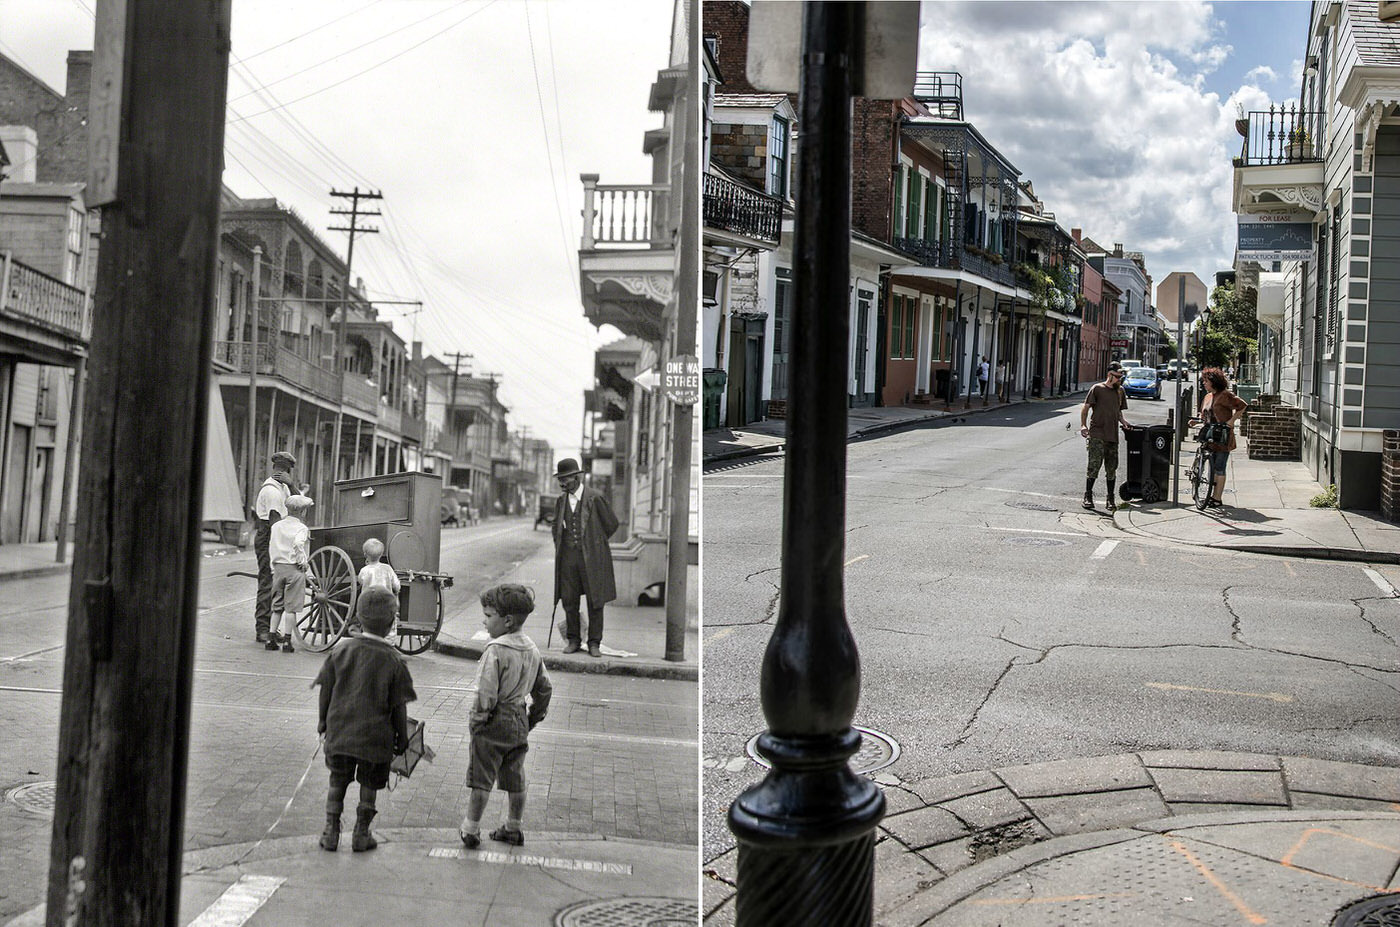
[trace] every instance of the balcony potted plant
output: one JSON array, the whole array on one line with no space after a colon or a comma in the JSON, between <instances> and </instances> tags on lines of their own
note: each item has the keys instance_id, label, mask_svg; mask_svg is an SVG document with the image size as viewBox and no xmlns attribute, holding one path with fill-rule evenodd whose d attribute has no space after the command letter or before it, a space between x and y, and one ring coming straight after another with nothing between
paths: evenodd
<instances>
[{"instance_id":1,"label":"balcony potted plant","mask_svg":"<svg viewBox=\"0 0 1400 927\"><path fill-rule=\"evenodd\" d=\"M1296 126L1289 131L1287 138L1286 151L1288 159L1295 161L1300 160L1311 155L1311 139L1309 133L1300 126Z\"/></svg>"}]
</instances>

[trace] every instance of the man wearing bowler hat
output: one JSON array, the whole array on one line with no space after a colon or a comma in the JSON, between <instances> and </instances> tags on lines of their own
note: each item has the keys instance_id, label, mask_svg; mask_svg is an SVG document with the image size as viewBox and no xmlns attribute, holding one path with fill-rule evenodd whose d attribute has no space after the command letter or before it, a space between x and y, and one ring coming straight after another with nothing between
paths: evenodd
<instances>
[{"instance_id":1,"label":"man wearing bowler hat","mask_svg":"<svg viewBox=\"0 0 1400 927\"><path fill-rule=\"evenodd\" d=\"M598 491L583 485L582 472L576 459L564 458L557 463L556 477L563 492L557 501L553 535L556 553L554 602L563 602L565 613L565 654L581 650L580 598L586 595L588 603L587 645L590 656L600 658L605 604L616 598L616 586L609 538L617 530L619 523L607 499Z\"/></svg>"},{"instance_id":2,"label":"man wearing bowler hat","mask_svg":"<svg viewBox=\"0 0 1400 927\"><path fill-rule=\"evenodd\" d=\"M292 472L296 464L295 456L285 451L278 451L271 456L272 473L261 486L255 500L254 513L255 528L254 548L258 569L258 590L255 602L255 641L265 644L269 639L273 575L269 550L271 526L287 514L286 501L295 490L292 484Z\"/></svg>"}]
</instances>

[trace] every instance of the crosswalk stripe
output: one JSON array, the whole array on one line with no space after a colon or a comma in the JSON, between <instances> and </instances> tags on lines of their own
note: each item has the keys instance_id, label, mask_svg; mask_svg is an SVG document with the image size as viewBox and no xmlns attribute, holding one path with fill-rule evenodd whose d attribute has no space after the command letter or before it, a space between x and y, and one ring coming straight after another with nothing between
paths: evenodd
<instances>
[{"instance_id":1,"label":"crosswalk stripe","mask_svg":"<svg viewBox=\"0 0 1400 927\"><path fill-rule=\"evenodd\" d=\"M242 927L272 896L285 881L282 877L251 875L243 875L193 921L188 927Z\"/></svg>"},{"instance_id":2,"label":"crosswalk stripe","mask_svg":"<svg viewBox=\"0 0 1400 927\"><path fill-rule=\"evenodd\" d=\"M1393 597L1399 594L1389 581L1378 572L1368 567L1362 567L1363 571L1380 590L1384 595Z\"/></svg>"},{"instance_id":3,"label":"crosswalk stripe","mask_svg":"<svg viewBox=\"0 0 1400 927\"><path fill-rule=\"evenodd\" d=\"M1113 551L1120 542L1117 540L1104 540L1098 547L1091 556L1092 559L1102 560L1107 558Z\"/></svg>"}]
</instances>

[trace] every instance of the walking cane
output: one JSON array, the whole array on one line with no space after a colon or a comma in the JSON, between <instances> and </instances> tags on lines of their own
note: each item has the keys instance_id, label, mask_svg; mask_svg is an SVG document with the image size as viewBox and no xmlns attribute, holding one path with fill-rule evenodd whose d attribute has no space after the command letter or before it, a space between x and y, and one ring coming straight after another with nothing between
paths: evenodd
<instances>
[{"instance_id":1,"label":"walking cane","mask_svg":"<svg viewBox=\"0 0 1400 927\"><path fill-rule=\"evenodd\" d=\"M547 638L546 650L550 649L550 644L552 640L552 630L555 622L555 618L557 611L558 599L556 599L553 606L551 614L551 621Z\"/></svg>"}]
</instances>

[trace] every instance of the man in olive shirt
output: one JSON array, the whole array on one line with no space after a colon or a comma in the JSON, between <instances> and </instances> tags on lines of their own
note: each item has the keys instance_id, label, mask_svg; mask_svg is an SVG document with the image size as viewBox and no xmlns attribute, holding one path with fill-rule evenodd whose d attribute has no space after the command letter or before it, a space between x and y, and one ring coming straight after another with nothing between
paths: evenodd
<instances>
[{"instance_id":1,"label":"man in olive shirt","mask_svg":"<svg viewBox=\"0 0 1400 927\"><path fill-rule=\"evenodd\" d=\"M1088 464L1083 508L1094 510L1093 487L1101 465L1104 469L1107 486L1107 508L1111 513L1115 508L1114 493L1118 460L1118 427L1134 428L1124 417L1123 370L1110 369L1104 382L1093 386L1089 391L1081 410L1081 436L1088 439Z\"/></svg>"}]
</instances>

